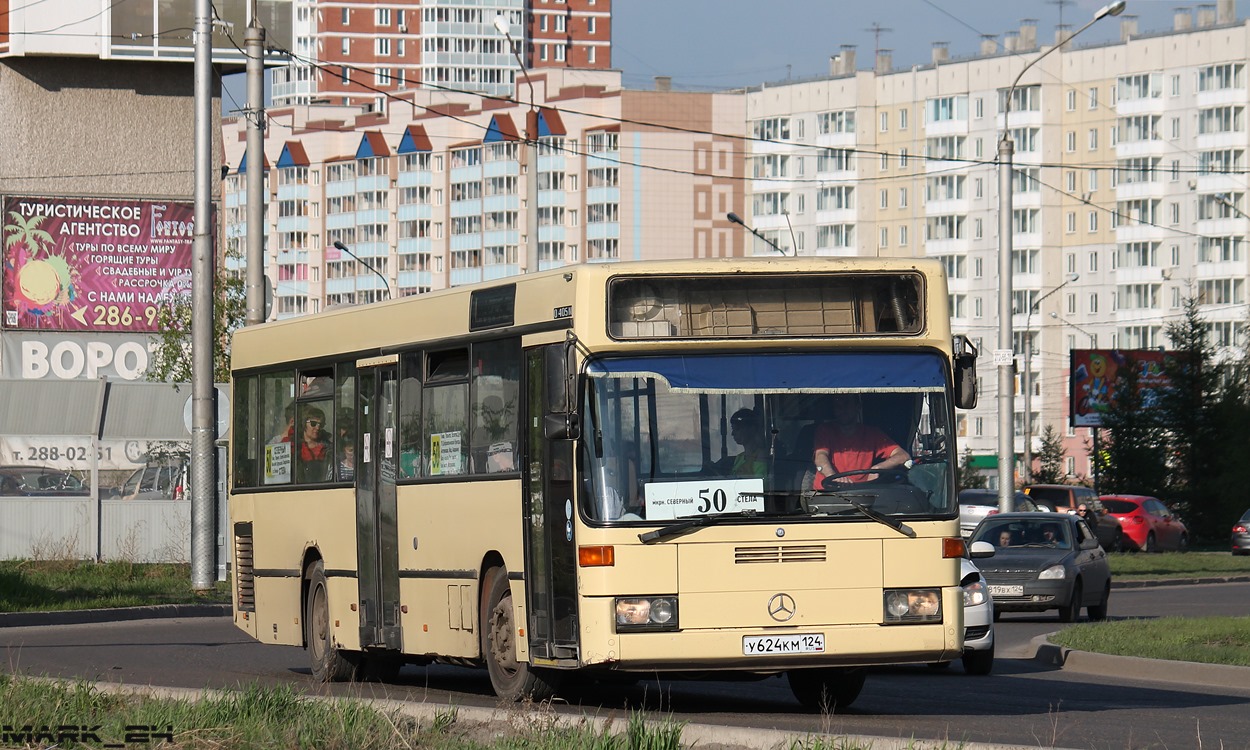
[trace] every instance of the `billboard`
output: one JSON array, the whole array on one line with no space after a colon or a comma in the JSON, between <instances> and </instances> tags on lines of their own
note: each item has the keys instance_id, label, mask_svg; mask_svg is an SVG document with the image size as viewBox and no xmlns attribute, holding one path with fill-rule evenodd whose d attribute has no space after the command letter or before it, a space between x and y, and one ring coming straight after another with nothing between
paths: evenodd
<instances>
[{"instance_id":1,"label":"billboard","mask_svg":"<svg viewBox=\"0 0 1250 750\"><path fill-rule=\"evenodd\" d=\"M1138 390L1142 393L1142 406L1149 409L1155 402L1160 391L1168 387L1169 383L1163 369L1164 360L1174 355L1158 349L1136 350L1073 349L1070 353L1070 408L1071 424L1075 427L1100 427L1103 423L1103 417L1115 397L1116 385L1122 369L1133 363L1138 369Z\"/></svg>"},{"instance_id":2,"label":"billboard","mask_svg":"<svg viewBox=\"0 0 1250 750\"><path fill-rule=\"evenodd\" d=\"M152 338L148 335L115 333L92 334L49 332L8 332L0 338L0 377L11 379L32 379L63 380L106 377L110 380L139 380L145 377L154 346Z\"/></svg>"},{"instance_id":3,"label":"billboard","mask_svg":"<svg viewBox=\"0 0 1250 750\"><path fill-rule=\"evenodd\" d=\"M160 306L191 292L191 272L194 204L165 201L27 197L9 196L3 200L3 328L23 330L156 333Z\"/></svg>"}]
</instances>

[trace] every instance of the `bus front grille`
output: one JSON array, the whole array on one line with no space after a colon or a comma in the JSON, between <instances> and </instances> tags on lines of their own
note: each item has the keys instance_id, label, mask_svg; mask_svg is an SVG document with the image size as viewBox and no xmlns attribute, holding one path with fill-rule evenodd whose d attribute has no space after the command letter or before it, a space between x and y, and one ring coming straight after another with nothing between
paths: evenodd
<instances>
[{"instance_id":1,"label":"bus front grille","mask_svg":"<svg viewBox=\"0 0 1250 750\"><path fill-rule=\"evenodd\" d=\"M236 563L234 572L237 592L237 607L239 611L255 612L255 596L253 562L253 538L251 532L251 524L240 524L236 526L234 543Z\"/></svg>"},{"instance_id":2,"label":"bus front grille","mask_svg":"<svg viewBox=\"0 0 1250 750\"><path fill-rule=\"evenodd\" d=\"M807 562L824 562L826 558L826 549L824 545L796 545L790 546L769 545L763 546L735 547L735 564L776 563Z\"/></svg>"}]
</instances>

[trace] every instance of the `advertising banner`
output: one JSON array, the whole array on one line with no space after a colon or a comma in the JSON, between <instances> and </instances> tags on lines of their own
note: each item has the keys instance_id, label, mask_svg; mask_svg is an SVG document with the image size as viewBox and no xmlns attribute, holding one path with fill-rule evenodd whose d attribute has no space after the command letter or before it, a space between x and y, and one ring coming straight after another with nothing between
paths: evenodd
<instances>
[{"instance_id":1,"label":"advertising banner","mask_svg":"<svg viewBox=\"0 0 1250 750\"><path fill-rule=\"evenodd\" d=\"M10 332L0 338L0 376L13 379L40 379L51 380L92 379L103 376L113 380L139 380L144 377L150 360L153 345L149 336L140 334L105 333L99 334L44 332Z\"/></svg>"},{"instance_id":2,"label":"advertising banner","mask_svg":"<svg viewBox=\"0 0 1250 750\"><path fill-rule=\"evenodd\" d=\"M1164 360L1174 355L1157 349L1141 350L1075 350L1070 351L1070 392L1071 422L1074 427L1100 427L1103 423L1103 417L1115 397L1117 381L1122 369L1132 363L1138 368L1138 389L1142 396L1143 408L1153 407L1160 391L1168 387L1169 382L1163 371Z\"/></svg>"},{"instance_id":3,"label":"advertising banner","mask_svg":"<svg viewBox=\"0 0 1250 750\"><path fill-rule=\"evenodd\" d=\"M107 439L97 441L94 450L90 438L79 436L0 436L0 464L38 466L79 473L91 471L93 451L99 470L132 470L143 465L149 460L167 455L189 454L189 442Z\"/></svg>"},{"instance_id":4,"label":"advertising banner","mask_svg":"<svg viewBox=\"0 0 1250 750\"><path fill-rule=\"evenodd\" d=\"M107 331L148 333L157 331L160 306L190 293L194 204L162 201L24 197L9 196L3 200L3 326L8 329L95 332Z\"/></svg>"}]
</instances>

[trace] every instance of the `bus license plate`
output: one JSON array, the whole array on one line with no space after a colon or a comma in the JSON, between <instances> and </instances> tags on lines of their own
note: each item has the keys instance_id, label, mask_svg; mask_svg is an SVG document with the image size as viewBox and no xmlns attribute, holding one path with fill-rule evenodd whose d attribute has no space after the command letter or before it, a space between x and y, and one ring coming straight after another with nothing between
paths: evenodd
<instances>
[{"instance_id":1,"label":"bus license plate","mask_svg":"<svg viewBox=\"0 0 1250 750\"><path fill-rule=\"evenodd\" d=\"M824 634L796 634L772 636L747 636L743 638L743 655L775 655L809 653L824 653Z\"/></svg>"},{"instance_id":2,"label":"bus license plate","mask_svg":"<svg viewBox=\"0 0 1250 750\"><path fill-rule=\"evenodd\" d=\"M1023 585L990 585L989 587L991 596L1023 596Z\"/></svg>"}]
</instances>

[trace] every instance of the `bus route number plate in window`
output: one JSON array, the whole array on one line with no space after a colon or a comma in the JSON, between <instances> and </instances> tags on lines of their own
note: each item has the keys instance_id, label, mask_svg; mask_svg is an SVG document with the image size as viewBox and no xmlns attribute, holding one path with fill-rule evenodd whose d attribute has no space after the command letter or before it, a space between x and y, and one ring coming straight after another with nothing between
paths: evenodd
<instances>
[{"instance_id":1,"label":"bus route number plate in window","mask_svg":"<svg viewBox=\"0 0 1250 750\"><path fill-rule=\"evenodd\" d=\"M793 634L770 636L743 636L743 654L748 656L763 655L783 655L805 653L825 653L824 634Z\"/></svg>"},{"instance_id":2,"label":"bus route number plate in window","mask_svg":"<svg viewBox=\"0 0 1250 750\"><path fill-rule=\"evenodd\" d=\"M644 493L648 520L675 519L685 517L738 513L745 510L764 511L763 498L758 494L763 492L763 480L759 478L670 482L653 482L645 485ZM744 496L740 493L757 493L753 496Z\"/></svg>"}]
</instances>

